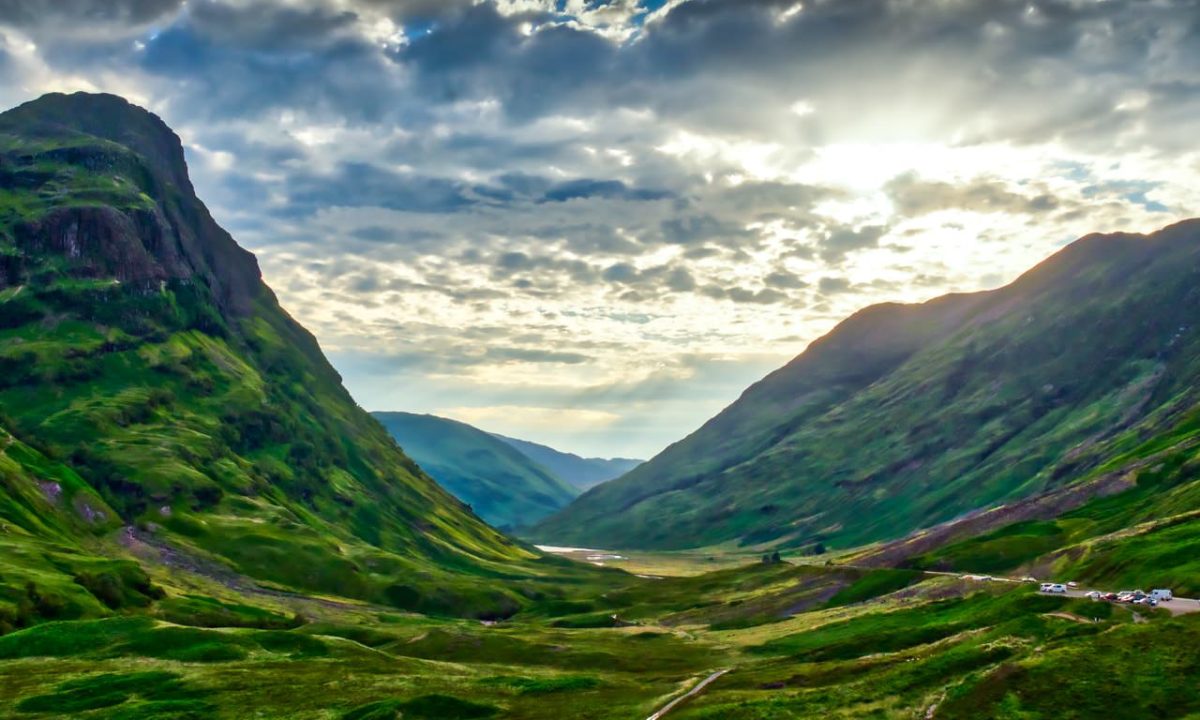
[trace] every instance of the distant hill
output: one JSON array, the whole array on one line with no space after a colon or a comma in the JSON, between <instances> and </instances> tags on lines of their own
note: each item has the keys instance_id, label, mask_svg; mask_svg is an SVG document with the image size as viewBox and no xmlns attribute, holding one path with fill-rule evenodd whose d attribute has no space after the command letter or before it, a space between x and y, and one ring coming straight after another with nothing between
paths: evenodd
<instances>
[{"instance_id":1,"label":"distant hill","mask_svg":"<svg viewBox=\"0 0 1200 720\"><path fill-rule=\"evenodd\" d=\"M514 447L533 460L548 469L580 491L585 490L623 475L644 462L643 460L623 458L584 458L572 453L562 452L541 444L494 434L494 436Z\"/></svg>"},{"instance_id":2,"label":"distant hill","mask_svg":"<svg viewBox=\"0 0 1200 720\"><path fill-rule=\"evenodd\" d=\"M578 491L552 472L507 443L468 424L435 416L397 412L375 412L374 416L398 442L406 453L447 490L471 507L483 519L500 528L515 528L531 524L564 507L577 495Z\"/></svg>"},{"instance_id":3,"label":"distant hill","mask_svg":"<svg viewBox=\"0 0 1200 720\"><path fill-rule=\"evenodd\" d=\"M882 304L854 314L784 367L767 376L700 429L621 478L592 489L529 534L546 542L613 548L686 548L729 542L843 548L897 537L986 508L1081 487L1055 507L1060 511L1119 488L1112 483L1085 483L1099 474L1114 473L1150 452L1127 453L1154 438L1190 439L1200 412L1200 324L1200 221L1188 221L1150 235L1118 234L1089 236L1072 243L1007 286L992 291L945 296L919 305ZM1174 513L1195 506L1176 501Z\"/></svg>"}]
</instances>

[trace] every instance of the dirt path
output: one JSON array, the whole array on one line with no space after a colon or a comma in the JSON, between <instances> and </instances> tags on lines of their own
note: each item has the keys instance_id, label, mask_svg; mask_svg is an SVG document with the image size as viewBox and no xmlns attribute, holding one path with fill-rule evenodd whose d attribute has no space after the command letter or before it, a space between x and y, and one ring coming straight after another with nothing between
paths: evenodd
<instances>
[{"instance_id":1,"label":"dirt path","mask_svg":"<svg viewBox=\"0 0 1200 720\"><path fill-rule=\"evenodd\" d=\"M659 720L676 707L701 692L710 684L723 675L731 671L731 669L722 669L712 673L686 693L676 698L660 709L648 717L646 720Z\"/></svg>"},{"instance_id":2,"label":"dirt path","mask_svg":"<svg viewBox=\"0 0 1200 720\"><path fill-rule=\"evenodd\" d=\"M1079 623L1085 623L1089 624L1094 621L1068 612L1051 612L1046 614L1046 616L1059 618L1068 620Z\"/></svg>"}]
</instances>

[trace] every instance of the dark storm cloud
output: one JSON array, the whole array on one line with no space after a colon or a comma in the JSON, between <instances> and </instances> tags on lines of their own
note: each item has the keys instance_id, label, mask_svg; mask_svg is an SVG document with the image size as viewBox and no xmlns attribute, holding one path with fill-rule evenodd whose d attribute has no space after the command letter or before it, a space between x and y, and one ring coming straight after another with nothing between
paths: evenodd
<instances>
[{"instance_id":1,"label":"dark storm cloud","mask_svg":"<svg viewBox=\"0 0 1200 720\"><path fill-rule=\"evenodd\" d=\"M285 31L273 36L266 48L242 42L261 35L271 36L270 28L247 25L238 34L226 34L215 26L199 25L185 18L145 42L144 50L136 57L141 69L153 75L170 78L180 83L180 102L189 113L208 118L253 117L282 108L293 108L304 112L342 115L358 121L381 120L391 111L387 90L399 88L390 62L372 45L353 35L319 35L317 28L324 25L332 31L345 25L349 18L344 14L302 18L280 11Z\"/></svg>"},{"instance_id":2,"label":"dark storm cloud","mask_svg":"<svg viewBox=\"0 0 1200 720\"><path fill-rule=\"evenodd\" d=\"M311 51L318 48L325 48L348 36L358 20L358 15L352 11L331 9L318 6L307 8L282 7L267 3L254 3L237 7L219 2L199 2L189 6L188 24L199 35L219 41L220 47L248 49L261 53L285 53Z\"/></svg>"},{"instance_id":3,"label":"dark storm cloud","mask_svg":"<svg viewBox=\"0 0 1200 720\"><path fill-rule=\"evenodd\" d=\"M611 79L619 49L615 45L591 32L564 25L548 26L527 37L521 30L521 23L547 18L536 15L504 17L488 2L470 7L432 32L418 38L396 55L397 60L415 71L421 92L436 101L447 102L482 96L499 98L506 113L518 120L528 119L562 106L574 98L597 100L594 90L612 90Z\"/></svg>"},{"instance_id":4,"label":"dark storm cloud","mask_svg":"<svg viewBox=\"0 0 1200 720\"><path fill-rule=\"evenodd\" d=\"M40 28L52 23L58 24L59 28L72 25L84 26L97 23L116 25L137 26L160 19L180 9L184 5L184 0L3 0L0 4L0 22L20 27Z\"/></svg>"},{"instance_id":5,"label":"dark storm cloud","mask_svg":"<svg viewBox=\"0 0 1200 720\"><path fill-rule=\"evenodd\" d=\"M473 204L476 200L468 196L469 189L459 183L442 178L415 176L394 172L367 163L344 163L331 175L295 174L289 178L288 187L292 209L303 214L327 206L352 207L379 207L395 210L439 213L450 212Z\"/></svg>"}]
</instances>

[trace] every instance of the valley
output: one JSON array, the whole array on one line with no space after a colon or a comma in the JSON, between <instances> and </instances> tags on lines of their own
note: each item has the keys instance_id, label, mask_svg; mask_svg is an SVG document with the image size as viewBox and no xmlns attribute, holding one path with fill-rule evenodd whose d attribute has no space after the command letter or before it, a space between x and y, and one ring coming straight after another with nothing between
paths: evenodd
<instances>
[{"instance_id":1,"label":"valley","mask_svg":"<svg viewBox=\"0 0 1200 720\"><path fill-rule=\"evenodd\" d=\"M1195 220L1153 234L1084 237L1001 290L863 309L690 436L647 462L582 458L431 416L366 412L354 400L313 336L280 306L251 255L217 224L193 190L180 138L156 116L113 95L51 94L0 116L0 718L374 720L699 718L1093 718L1134 706L1155 717L1200 717L1200 612L1178 612L1200 595L1197 342L1188 328L1195 310L1200 234ZM1182 599L1154 608L1041 592L1025 577L1077 582L1081 588L1170 588Z\"/></svg>"}]
</instances>

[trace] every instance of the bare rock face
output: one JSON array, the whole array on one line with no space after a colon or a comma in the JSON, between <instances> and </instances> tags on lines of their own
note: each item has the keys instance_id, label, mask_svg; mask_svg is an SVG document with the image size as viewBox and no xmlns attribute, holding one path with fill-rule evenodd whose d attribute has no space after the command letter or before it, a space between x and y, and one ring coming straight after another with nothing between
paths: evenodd
<instances>
[{"instance_id":1,"label":"bare rock face","mask_svg":"<svg viewBox=\"0 0 1200 720\"><path fill-rule=\"evenodd\" d=\"M43 165L57 163L106 176L141 202L124 208L105 201L67 203L16 227L17 246L31 254L51 252L66 260L69 274L82 278L112 278L124 283L153 285L166 280L193 280L207 285L224 313L235 316L249 315L255 299L265 290L256 259L215 223L206 207L196 197L189 178L180 139L157 116L113 95L50 94L0 115L0 133L27 138L72 139L70 146L28 144L0 155L0 185L28 189L51 201L70 193L71 178L39 170ZM0 256L0 287L23 284L34 271L20 254Z\"/></svg>"},{"instance_id":2,"label":"bare rock face","mask_svg":"<svg viewBox=\"0 0 1200 720\"><path fill-rule=\"evenodd\" d=\"M35 221L17 228L18 247L30 253L54 253L66 259L74 276L85 278L113 278L123 283L152 282L191 275L173 243L164 242L164 229L160 214L147 212L130 215L106 206L94 207L70 207L58 209Z\"/></svg>"}]
</instances>

